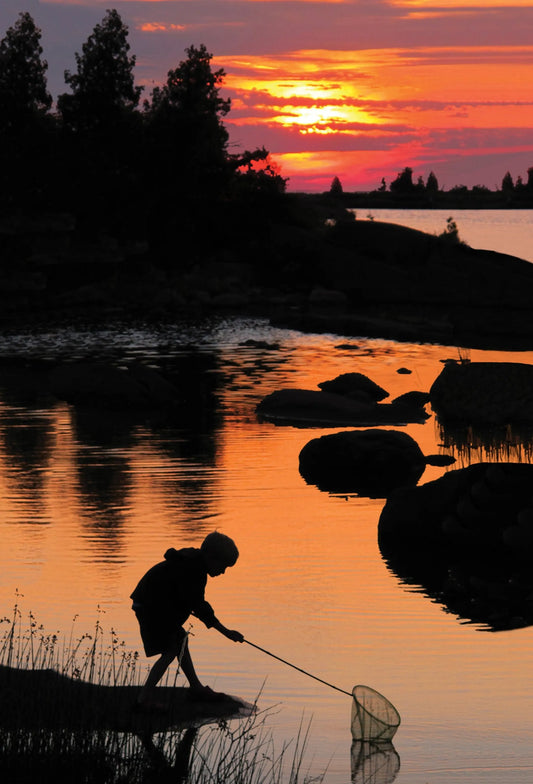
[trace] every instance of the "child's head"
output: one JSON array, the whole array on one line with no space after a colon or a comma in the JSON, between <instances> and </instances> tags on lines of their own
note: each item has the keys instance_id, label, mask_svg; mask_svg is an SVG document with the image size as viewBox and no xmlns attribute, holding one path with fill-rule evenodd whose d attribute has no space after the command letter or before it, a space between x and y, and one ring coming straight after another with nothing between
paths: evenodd
<instances>
[{"instance_id":1,"label":"child's head","mask_svg":"<svg viewBox=\"0 0 533 784\"><path fill-rule=\"evenodd\" d=\"M227 536L215 531L205 537L200 548L206 560L210 576L216 576L224 573L225 569L234 565L238 559L239 553L237 548L233 540Z\"/></svg>"}]
</instances>

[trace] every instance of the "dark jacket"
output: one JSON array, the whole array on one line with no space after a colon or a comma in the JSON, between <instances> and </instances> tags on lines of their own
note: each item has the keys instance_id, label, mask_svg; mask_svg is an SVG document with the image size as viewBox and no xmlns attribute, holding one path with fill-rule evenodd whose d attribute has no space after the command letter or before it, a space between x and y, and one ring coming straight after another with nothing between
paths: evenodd
<instances>
[{"instance_id":1,"label":"dark jacket","mask_svg":"<svg viewBox=\"0 0 533 784\"><path fill-rule=\"evenodd\" d=\"M151 613L164 614L180 625L184 623L192 612L208 627L212 626L215 619L214 610L204 597L208 574L203 555L199 548L185 548L178 550L171 548L164 555L164 560L151 568L141 579L131 595L134 609L142 609Z\"/></svg>"}]
</instances>

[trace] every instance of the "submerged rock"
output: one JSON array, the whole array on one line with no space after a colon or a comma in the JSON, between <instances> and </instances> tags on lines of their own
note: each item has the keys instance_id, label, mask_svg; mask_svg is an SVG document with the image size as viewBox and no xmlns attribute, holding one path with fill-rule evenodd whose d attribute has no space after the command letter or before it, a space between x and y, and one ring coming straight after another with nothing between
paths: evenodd
<instances>
[{"instance_id":1,"label":"submerged rock","mask_svg":"<svg viewBox=\"0 0 533 784\"><path fill-rule=\"evenodd\" d=\"M429 416L420 406L407 406L400 402L399 406L393 402L389 404L375 403L364 397L357 400L343 395L322 391L299 389L282 389L274 392L267 396L257 405L256 412L259 418L280 425L289 425L303 427L334 427L345 426L364 427L382 425L401 425L410 422L423 423Z\"/></svg>"}]
</instances>

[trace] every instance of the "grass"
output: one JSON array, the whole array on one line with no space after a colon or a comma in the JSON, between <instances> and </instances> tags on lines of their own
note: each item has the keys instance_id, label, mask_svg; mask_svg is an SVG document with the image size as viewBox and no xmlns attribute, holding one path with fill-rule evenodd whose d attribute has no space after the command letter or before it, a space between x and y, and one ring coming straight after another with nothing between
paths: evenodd
<instances>
[{"instance_id":1,"label":"grass","mask_svg":"<svg viewBox=\"0 0 533 784\"><path fill-rule=\"evenodd\" d=\"M172 714L151 720L132 712L133 697L140 687L142 673L137 652L129 651L114 629L107 635L98 618L91 633L76 634L76 618L68 636L64 639L59 632L49 633L38 623L31 612L25 618L16 603L11 616L0 619L0 781L19 784L39 782L90 784L164 784L168 781L181 784L308 784L322 781L323 776L314 777L304 770L303 763L309 736L309 727L277 751L268 725L273 710L250 710L248 714L236 717L202 715L176 721ZM176 674L173 684L162 685L162 692L177 693Z\"/></svg>"}]
</instances>

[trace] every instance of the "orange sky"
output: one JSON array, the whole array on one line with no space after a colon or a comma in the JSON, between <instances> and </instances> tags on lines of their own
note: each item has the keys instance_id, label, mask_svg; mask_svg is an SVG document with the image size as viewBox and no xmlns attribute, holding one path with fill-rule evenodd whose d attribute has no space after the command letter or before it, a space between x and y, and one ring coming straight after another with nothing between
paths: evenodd
<instances>
[{"instance_id":1,"label":"orange sky","mask_svg":"<svg viewBox=\"0 0 533 784\"><path fill-rule=\"evenodd\" d=\"M95 0L3 0L0 10L0 32L13 23L19 10L29 10L43 31L44 55L49 63L49 84L55 95L65 90L63 73L110 5L117 8L129 28L132 51L137 57L136 77L148 94L184 56L185 47L204 43L227 75L224 92L232 98L232 110L226 119L232 151L264 146L270 150L292 190L325 190L337 174L347 190L377 188L384 176L388 184L406 165L425 178L432 169L445 189L457 184L499 186L507 170L524 178L533 161L533 47L530 34L533 18L532 0L240 0Z\"/></svg>"}]
</instances>

